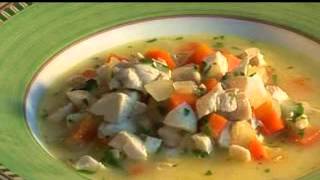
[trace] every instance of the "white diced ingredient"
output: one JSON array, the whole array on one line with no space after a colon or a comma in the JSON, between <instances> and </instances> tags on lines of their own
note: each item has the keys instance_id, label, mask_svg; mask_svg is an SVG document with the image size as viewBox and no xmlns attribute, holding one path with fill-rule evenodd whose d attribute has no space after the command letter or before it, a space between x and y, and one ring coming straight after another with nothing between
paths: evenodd
<instances>
[{"instance_id":1,"label":"white diced ingredient","mask_svg":"<svg viewBox=\"0 0 320 180\"><path fill-rule=\"evenodd\" d=\"M217 109L222 112L232 112L236 110L237 108L237 104L236 91L227 91L223 93L222 93L217 96L217 105L218 105Z\"/></svg>"},{"instance_id":2,"label":"white diced ingredient","mask_svg":"<svg viewBox=\"0 0 320 180\"><path fill-rule=\"evenodd\" d=\"M220 135L218 139L218 144L220 147L227 148L229 147L231 142L230 129L230 124L228 121L228 123L223 130Z\"/></svg>"},{"instance_id":3,"label":"white diced ingredient","mask_svg":"<svg viewBox=\"0 0 320 180\"><path fill-rule=\"evenodd\" d=\"M156 79L157 79L160 74L159 70L156 69L149 65L145 64L135 64L134 67L136 71L136 72L143 83L144 84L146 84Z\"/></svg>"},{"instance_id":4,"label":"white diced ingredient","mask_svg":"<svg viewBox=\"0 0 320 180\"><path fill-rule=\"evenodd\" d=\"M77 170L82 170L91 172L95 172L99 170L101 168L106 168L101 164L103 163L100 163L90 156L88 155L84 155L86 156L82 156L74 165L74 168Z\"/></svg>"},{"instance_id":5,"label":"white diced ingredient","mask_svg":"<svg viewBox=\"0 0 320 180\"><path fill-rule=\"evenodd\" d=\"M73 90L75 91L70 91L66 93L66 94L69 99L76 107L80 108L88 106L92 104L95 100L95 99L88 91L80 90Z\"/></svg>"},{"instance_id":6,"label":"white diced ingredient","mask_svg":"<svg viewBox=\"0 0 320 180\"><path fill-rule=\"evenodd\" d=\"M53 113L49 115L47 119L50 121L55 122L60 122L64 120L68 114L72 113L73 109L74 111L74 106L71 104L73 103L69 103L64 106L58 109Z\"/></svg>"},{"instance_id":7,"label":"white diced ingredient","mask_svg":"<svg viewBox=\"0 0 320 180\"><path fill-rule=\"evenodd\" d=\"M193 93L195 89L196 90L198 88L197 84L193 81L176 81L178 82L174 82L173 85L175 91L177 91L187 93Z\"/></svg>"},{"instance_id":8,"label":"white diced ingredient","mask_svg":"<svg viewBox=\"0 0 320 180\"><path fill-rule=\"evenodd\" d=\"M171 95L174 89L172 80L157 80L149 83L144 86L145 90L157 101L162 101L168 99Z\"/></svg>"},{"instance_id":9,"label":"white diced ingredient","mask_svg":"<svg viewBox=\"0 0 320 180\"><path fill-rule=\"evenodd\" d=\"M251 161L251 155L249 150L241 146L237 145L231 145L229 148L229 153L230 157L236 160L243 161L243 162L247 162Z\"/></svg>"},{"instance_id":10,"label":"white diced ingredient","mask_svg":"<svg viewBox=\"0 0 320 180\"><path fill-rule=\"evenodd\" d=\"M225 58L220 51L217 51L211 63L212 63L212 66L210 71L213 71L214 76L219 77L221 77L225 75L228 71L228 63L226 58Z\"/></svg>"},{"instance_id":11,"label":"white diced ingredient","mask_svg":"<svg viewBox=\"0 0 320 180\"><path fill-rule=\"evenodd\" d=\"M170 111L165 118L163 122L165 124L168 126L169 126L187 131L192 133L196 131L197 127L197 120L195 114L190 106L186 103L183 103L181 104Z\"/></svg>"},{"instance_id":12,"label":"white diced ingredient","mask_svg":"<svg viewBox=\"0 0 320 180\"><path fill-rule=\"evenodd\" d=\"M110 146L123 151L127 156L128 158L136 160L146 160L147 158L147 152L145 147L142 141L137 137L133 134L123 131L121 131L109 142L109 146Z\"/></svg>"},{"instance_id":13,"label":"white diced ingredient","mask_svg":"<svg viewBox=\"0 0 320 180\"><path fill-rule=\"evenodd\" d=\"M105 95L91 106L89 110L92 113L96 115L102 115L104 116L104 120L110 122L117 122L128 119L128 118L132 111L135 103L129 96L123 93L109 93Z\"/></svg>"},{"instance_id":14,"label":"white diced ingredient","mask_svg":"<svg viewBox=\"0 0 320 180\"><path fill-rule=\"evenodd\" d=\"M161 145L162 141L161 139L153 137L147 136L147 137L144 143L145 146L148 154L153 154L157 152Z\"/></svg>"},{"instance_id":15,"label":"white diced ingredient","mask_svg":"<svg viewBox=\"0 0 320 180\"><path fill-rule=\"evenodd\" d=\"M296 118L295 126L296 128L301 130L306 128L310 125L308 119L307 115L304 114Z\"/></svg>"},{"instance_id":16,"label":"white diced ingredient","mask_svg":"<svg viewBox=\"0 0 320 180\"><path fill-rule=\"evenodd\" d=\"M213 148L213 147L210 137L207 136L203 134L195 134L191 137L192 139L194 144L194 148L201 151L205 152L209 154L212 152Z\"/></svg>"},{"instance_id":17,"label":"white diced ingredient","mask_svg":"<svg viewBox=\"0 0 320 180\"><path fill-rule=\"evenodd\" d=\"M254 66L262 66L266 65L266 63L264 59L264 56L263 56L258 48L249 48L245 50L246 56L247 59L250 60L250 64Z\"/></svg>"},{"instance_id":18,"label":"white diced ingredient","mask_svg":"<svg viewBox=\"0 0 320 180\"><path fill-rule=\"evenodd\" d=\"M158 133L159 137L163 140L163 142L166 146L173 147L177 147L180 143L183 137L181 133L176 129L171 127L165 126L158 129Z\"/></svg>"},{"instance_id":19,"label":"white diced ingredient","mask_svg":"<svg viewBox=\"0 0 320 180\"><path fill-rule=\"evenodd\" d=\"M262 78L257 74L254 75L248 78L248 84L245 91L246 98L247 96L249 100L251 105L255 108L259 107L261 105L265 102L270 98L270 96L265 87Z\"/></svg>"},{"instance_id":20,"label":"white diced ingredient","mask_svg":"<svg viewBox=\"0 0 320 180\"><path fill-rule=\"evenodd\" d=\"M198 99L196 102L196 107L198 118L200 118L211 113L217 111L217 97L221 92L222 94L223 90L221 86L221 83L218 83L216 86L216 87L206 94Z\"/></svg>"},{"instance_id":21,"label":"white diced ingredient","mask_svg":"<svg viewBox=\"0 0 320 180\"><path fill-rule=\"evenodd\" d=\"M184 66L176 68L172 71L172 77L173 81L191 81L200 82L201 78L201 74L195 69L195 65L191 64L189 64Z\"/></svg>"},{"instance_id":22,"label":"white diced ingredient","mask_svg":"<svg viewBox=\"0 0 320 180\"><path fill-rule=\"evenodd\" d=\"M280 87L276 86L269 85L271 86L267 86L266 88L271 95L273 99L277 100L280 104L285 101L289 99L289 97L286 92L283 91Z\"/></svg>"},{"instance_id":23,"label":"white diced ingredient","mask_svg":"<svg viewBox=\"0 0 320 180\"><path fill-rule=\"evenodd\" d=\"M99 126L98 131L98 135L100 138L104 138L104 137L113 135L121 131L126 131L131 133L135 133L137 130L137 128L135 123L132 118L127 120L115 123L102 122Z\"/></svg>"}]
</instances>

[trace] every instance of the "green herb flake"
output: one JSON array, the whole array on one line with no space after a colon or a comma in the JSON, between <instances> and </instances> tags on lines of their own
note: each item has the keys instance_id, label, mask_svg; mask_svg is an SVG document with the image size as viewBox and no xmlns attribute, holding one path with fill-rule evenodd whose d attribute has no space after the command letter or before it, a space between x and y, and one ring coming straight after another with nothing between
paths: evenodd
<instances>
[{"instance_id":1,"label":"green herb flake","mask_svg":"<svg viewBox=\"0 0 320 180\"><path fill-rule=\"evenodd\" d=\"M152 43L158 40L157 38L155 38L145 41L147 43Z\"/></svg>"},{"instance_id":2,"label":"green herb flake","mask_svg":"<svg viewBox=\"0 0 320 180\"><path fill-rule=\"evenodd\" d=\"M242 49L241 48L234 46L233 46L230 48L236 50L241 51Z\"/></svg>"},{"instance_id":3,"label":"green herb flake","mask_svg":"<svg viewBox=\"0 0 320 180\"><path fill-rule=\"evenodd\" d=\"M192 153L192 154L198 158L204 158L209 156L209 154L205 152L197 150L193 150Z\"/></svg>"},{"instance_id":4,"label":"green herb flake","mask_svg":"<svg viewBox=\"0 0 320 180\"><path fill-rule=\"evenodd\" d=\"M153 64L153 61L151 59L145 58L144 59L140 59L140 62L144 64Z\"/></svg>"},{"instance_id":5,"label":"green herb flake","mask_svg":"<svg viewBox=\"0 0 320 180\"><path fill-rule=\"evenodd\" d=\"M269 173L271 170L268 168L264 170L265 173Z\"/></svg>"},{"instance_id":6,"label":"green herb flake","mask_svg":"<svg viewBox=\"0 0 320 180\"><path fill-rule=\"evenodd\" d=\"M221 42L216 42L213 46L214 48L219 49L223 48L224 46L225 45Z\"/></svg>"},{"instance_id":7,"label":"green herb flake","mask_svg":"<svg viewBox=\"0 0 320 180\"><path fill-rule=\"evenodd\" d=\"M272 83L275 85L279 84L278 83L278 76L275 74L273 74L272 77Z\"/></svg>"},{"instance_id":8,"label":"green herb flake","mask_svg":"<svg viewBox=\"0 0 320 180\"><path fill-rule=\"evenodd\" d=\"M211 170L207 170L205 174L207 176L211 176L213 174Z\"/></svg>"},{"instance_id":9,"label":"green herb flake","mask_svg":"<svg viewBox=\"0 0 320 180\"><path fill-rule=\"evenodd\" d=\"M194 94L199 97L203 96L206 92L206 89L201 87L199 87L194 90Z\"/></svg>"},{"instance_id":10,"label":"green herb flake","mask_svg":"<svg viewBox=\"0 0 320 180\"><path fill-rule=\"evenodd\" d=\"M130 49L134 47L130 45L126 47Z\"/></svg>"},{"instance_id":11,"label":"green herb flake","mask_svg":"<svg viewBox=\"0 0 320 180\"><path fill-rule=\"evenodd\" d=\"M179 37L175 38L175 40L181 40L185 38L182 37Z\"/></svg>"},{"instance_id":12,"label":"green herb flake","mask_svg":"<svg viewBox=\"0 0 320 180\"><path fill-rule=\"evenodd\" d=\"M204 134L209 136L210 138L211 134L211 131L208 123L204 125L202 129L202 131Z\"/></svg>"},{"instance_id":13,"label":"green herb flake","mask_svg":"<svg viewBox=\"0 0 320 180\"><path fill-rule=\"evenodd\" d=\"M190 114L190 110L188 108L184 108L183 112L184 110L184 116L188 116Z\"/></svg>"},{"instance_id":14,"label":"green herb flake","mask_svg":"<svg viewBox=\"0 0 320 180\"><path fill-rule=\"evenodd\" d=\"M83 90L91 92L92 91L96 89L97 89L98 85L97 81L94 79L90 79L88 80L87 80L83 88L78 89L81 90Z\"/></svg>"},{"instance_id":15,"label":"green herb flake","mask_svg":"<svg viewBox=\"0 0 320 180\"><path fill-rule=\"evenodd\" d=\"M226 37L223 35L219 36L216 36L212 38L215 40L222 40Z\"/></svg>"},{"instance_id":16,"label":"green herb flake","mask_svg":"<svg viewBox=\"0 0 320 180\"><path fill-rule=\"evenodd\" d=\"M113 151L109 149L107 150L106 151L103 158L102 157L102 162L103 164L118 168L122 168L122 164L121 159L120 159L115 156Z\"/></svg>"},{"instance_id":17,"label":"green herb flake","mask_svg":"<svg viewBox=\"0 0 320 180\"><path fill-rule=\"evenodd\" d=\"M295 67L292 66L288 66L287 69L293 69Z\"/></svg>"},{"instance_id":18,"label":"green herb flake","mask_svg":"<svg viewBox=\"0 0 320 180\"><path fill-rule=\"evenodd\" d=\"M256 72L253 73L248 76L252 77L257 74L256 73Z\"/></svg>"}]
</instances>

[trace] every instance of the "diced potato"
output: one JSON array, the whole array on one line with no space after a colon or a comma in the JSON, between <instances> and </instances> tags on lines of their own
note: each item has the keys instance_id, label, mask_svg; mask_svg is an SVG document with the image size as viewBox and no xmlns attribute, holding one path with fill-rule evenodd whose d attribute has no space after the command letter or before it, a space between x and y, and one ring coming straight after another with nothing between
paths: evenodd
<instances>
[{"instance_id":1,"label":"diced potato","mask_svg":"<svg viewBox=\"0 0 320 180\"><path fill-rule=\"evenodd\" d=\"M240 146L247 147L249 143L252 139L256 138L256 134L255 130L251 127L251 125L248 121L244 120L240 121L238 121L234 123L231 129L231 144L240 145Z\"/></svg>"},{"instance_id":2,"label":"diced potato","mask_svg":"<svg viewBox=\"0 0 320 180\"><path fill-rule=\"evenodd\" d=\"M174 89L173 86L173 82L170 80L157 80L149 83L144 86L145 90L157 101L162 101L168 99L171 95Z\"/></svg>"},{"instance_id":3,"label":"diced potato","mask_svg":"<svg viewBox=\"0 0 320 180\"><path fill-rule=\"evenodd\" d=\"M209 154L212 152L213 148L213 147L210 137L207 136L203 134L193 134L195 135L191 135L193 136L191 137L194 143L194 148L201 151L205 152Z\"/></svg>"},{"instance_id":4,"label":"diced potato","mask_svg":"<svg viewBox=\"0 0 320 180\"><path fill-rule=\"evenodd\" d=\"M251 155L249 150L241 146L238 145L234 145L234 144L229 147L229 153L230 157L236 160L237 160L245 162L251 161Z\"/></svg>"},{"instance_id":5,"label":"diced potato","mask_svg":"<svg viewBox=\"0 0 320 180\"><path fill-rule=\"evenodd\" d=\"M186 103L182 103L182 104L178 106L169 112L165 118L163 122L165 124L168 126L169 126L187 131L193 133L196 131L197 127L197 119L191 107Z\"/></svg>"},{"instance_id":6,"label":"diced potato","mask_svg":"<svg viewBox=\"0 0 320 180\"><path fill-rule=\"evenodd\" d=\"M192 93L196 90L198 86L197 85L194 81L178 81L176 82L175 83L174 81L173 86L176 92L177 91L187 93Z\"/></svg>"},{"instance_id":7,"label":"diced potato","mask_svg":"<svg viewBox=\"0 0 320 180\"><path fill-rule=\"evenodd\" d=\"M99 170L101 168L105 168L102 163L100 163L90 156L86 155L84 156L83 156L74 164L74 168L77 170L82 170L91 172L95 172Z\"/></svg>"},{"instance_id":8,"label":"diced potato","mask_svg":"<svg viewBox=\"0 0 320 180\"><path fill-rule=\"evenodd\" d=\"M256 74L248 78L248 83L247 87L245 91L246 97L248 97L249 100L251 105L255 108L259 107L261 105L269 99L271 98L264 85L264 83L262 79L259 75Z\"/></svg>"}]
</instances>

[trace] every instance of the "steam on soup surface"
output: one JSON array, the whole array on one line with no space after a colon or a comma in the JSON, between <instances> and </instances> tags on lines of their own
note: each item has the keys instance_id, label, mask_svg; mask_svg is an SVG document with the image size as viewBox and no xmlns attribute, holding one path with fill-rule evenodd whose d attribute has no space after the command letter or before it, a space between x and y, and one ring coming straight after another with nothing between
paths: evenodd
<instances>
[{"instance_id":1,"label":"steam on soup surface","mask_svg":"<svg viewBox=\"0 0 320 180\"><path fill-rule=\"evenodd\" d=\"M93 179L161 179L165 176L169 179L251 179L295 179L315 169L320 164L320 160L317 156L320 149L319 110L315 108L319 105L319 96L316 92L320 87L317 70L319 66L316 62L303 56L279 47L229 36L202 35L183 37L166 37L131 43L102 53L77 66L54 83L48 90L39 109L40 123L43 140L48 148L55 156Z\"/></svg>"}]
</instances>

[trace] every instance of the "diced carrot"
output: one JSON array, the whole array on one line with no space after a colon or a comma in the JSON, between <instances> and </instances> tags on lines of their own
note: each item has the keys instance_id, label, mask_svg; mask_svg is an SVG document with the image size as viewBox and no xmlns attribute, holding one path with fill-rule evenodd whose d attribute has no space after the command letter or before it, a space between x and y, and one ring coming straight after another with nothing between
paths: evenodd
<instances>
[{"instance_id":1,"label":"diced carrot","mask_svg":"<svg viewBox=\"0 0 320 180\"><path fill-rule=\"evenodd\" d=\"M195 105L197 98L197 96L195 94L191 93L187 93L175 91L175 93L174 91L169 99L169 110L171 110L178 106L184 102L185 102L190 105L193 109L194 111L195 109Z\"/></svg>"},{"instance_id":2,"label":"diced carrot","mask_svg":"<svg viewBox=\"0 0 320 180\"><path fill-rule=\"evenodd\" d=\"M66 140L66 141L70 141L68 142L79 144L86 143L93 140L96 136L97 134L97 130L99 122L90 115L89 115L80 120L80 121L71 132L70 138L69 136Z\"/></svg>"},{"instance_id":3,"label":"diced carrot","mask_svg":"<svg viewBox=\"0 0 320 180\"><path fill-rule=\"evenodd\" d=\"M254 139L249 143L248 148L250 152L252 157L256 160L258 161L267 159L268 157L267 152L263 145L262 145L256 138Z\"/></svg>"},{"instance_id":4,"label":"diced carrot","mask_svg":"<svg viewBox=\"0 0 320 180\"><path fill-rule=\"evenodd\" d=\"M189 58L187 62L188 65L188 63L192 63L196 64L201 65L204 60L210 55L214 54L215 52L215 50L206 44L204 43L190 43L189 47L193 48L193 52Z\"/></svg>"},{"instance_id":5,"label":"diced carrot","mask_svg":"<svg viewBox=\"0 0 320 180\"><path fill-rule=\"evenodd\" d=\"M227 124L227 119L226 119L222 116L215 113L214 113L209 116L209 125L211 132L212 136L215 138L217 138L221 133Z\"/></svg>"},{"instance_id":6,"label":"diced carrot","mask_svg":"<svg viewBox=\"0 0 320 180\"><path fill-rule=\"evenodd\" d=\"M229 72L232 71L240 65L241 60L237 57L228 51L229 50L224 49L222 50L221 50L223 55L225 56L228 62L228 70Z\"/></svg>"},{"instance_id":7,"label":"diced carrot","mask_svg":"<svg viewBox=\"0 0 320 180\"><path fill-rule=\"evenodd\" d=\"M305 146L314 144L315 143L320 141L320 128L316 127L309 127L304 130L304 134L302 136L297 134L293 134L290 138L290 140L297 143Z\"/></svg>"},{"instance_id":8,"label":"diced carrot","mask_svg":"<svg viewBox=\"0 0 320 180\"><path fill-rule=\"evenodd\" d=\"M216 79L212 78L213 79L208 79L203 82L203 83L206 87L208 91L213 90L211 89L215 88L218 83L218 81Z\"/></svg>"},{"instance_id":9,"label":"diced carrot","mask_svg":"<svg viewBox=\"0 0 320 180\"><path fill-rule=\"evenodd\" d=\"M143 163L136 163L138 164L129 165L128 167L128 171L129 175L135 176L140 175L144 173L146 169L146 165Z\"/></svg>"},{"instance_id":10,"label":"diced carrot","mask_svg":"<svg viewBox=\"0 0 320 180\"><path fill-rule=\"evenodd\" d=\"M161 49L151 49L149 50L145 53L145 57L150 58L156 59L159 60L164 60L170 69L174 69L176 67L176 63L175 62L172 58L169 52L166 51Z\"/></svg>"},{"instance_id":11,"label":"diced carrot","mask_svg":"<svg viewBox=\"0 0 320 180\"><path fill-rule=\"evenodd\" d=\"M128 59L126 57L122 56L112 53L110 54L106 57L106 61L107 63L110 62L111 59L114 58L120 61L125 60L127 61Z\"/></svg>"},{"instance_id":12,"label":"diced carrot","mask_svg":"<svg viewBox=\"0 0 320 180\"><path fill-rule=\"evenodd\" d=\"M261 121L265 129L265 132L269 132L266 135L275 133L285 128L285 126L283 121L281 118L281 114L280 110L277 110L280 108L278 104L276 104L271 100L269 100L267 101L261 105L256 109L254 111L256 118Z\"/></svg>"},{"instance_id":13,"label":"diced carrot","mask_svg":"<svg viewBox=\"0 0 320 180\"><path fill-rule=\"evenodd\" d=\"M95 78L97 74L96 75L96 71L92 69L88 69L89 70L85 70L83 73L82 71L82 76L83 76L88 79L90 79Z\"/></svg>"}]
</instances>

